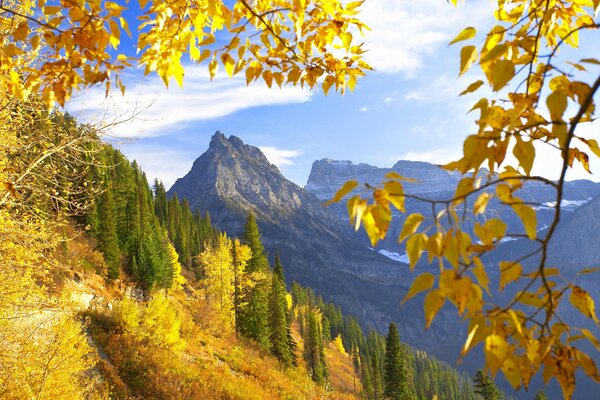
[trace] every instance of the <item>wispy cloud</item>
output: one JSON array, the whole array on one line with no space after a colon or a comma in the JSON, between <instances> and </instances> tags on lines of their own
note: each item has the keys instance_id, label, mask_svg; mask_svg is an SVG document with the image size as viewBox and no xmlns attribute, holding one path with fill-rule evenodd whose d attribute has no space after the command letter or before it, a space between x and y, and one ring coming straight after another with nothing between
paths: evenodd
<instances>
[{"instance_id":1,"label":"wispy cloud","mask_svg":"<svg viewBox=\"0 0 600 400\"><path fill-rule=\"evenodd\" d=\"M365 32L367 53L367 61L378 71L386 73L399 73L414 74L422 66L423 58L445 45L467 24L478 26L480 21L491 16L491 2L471 2L466 5L455 7L447 2L436 0L378 0L365 2L362 7L361 18L372 30Z\"/></svg>"},{"instance_id":2,"label":"wispy cloud","mask_svg":"<svg viewBox=\"0 0 600 400\"><path fill-rule=\"evenodd\" d=\"M187 66L183 90L173 84L168 90L159 78L154 76L142 78L137 74L133 74L126 78L127 91L124 97L115 92L105 99L104 91L99 89L89 90L84 94L75 98L68 104L67 108L84 120L127 120L113 127L111 134L120 137L148 137L164 135L183 128L196 121L207 120L222 117L244 109L261 106L294 103L302 103L310 100L310 92L297 87L269 88L258 82L247 87L244 79L238 78L230 79L221 75L211 82L206 71L206 66Z\"/></svg>"},{"instance_id":3,"label":"wispy cloud","mask_svg":"<svg viewBox=\"0 0 600 400\"><path fill-rule=\"evenodd\" d=\"M302 155L304 153L300 150L296 150L282 149L274 147L267 146L263 146L258 148L264 153L266 157L271 163L276 165L280 170L286 166L294 165L295 163L294 159Z\"/></svg>"}]
</instances>

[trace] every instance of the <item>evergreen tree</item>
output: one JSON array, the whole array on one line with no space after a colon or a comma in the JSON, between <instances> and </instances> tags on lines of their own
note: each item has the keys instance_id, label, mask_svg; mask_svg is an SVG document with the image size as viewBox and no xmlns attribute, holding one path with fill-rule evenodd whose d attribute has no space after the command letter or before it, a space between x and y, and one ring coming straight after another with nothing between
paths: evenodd
<instances>
[{"instance_id":1,"label":"evergreen tree","mask_svg":"<svg viewBox=\"0 0 600 400\"><path fill-rule=\"evenodd\" d=\"M306 315L307 321L305 342L304 349L304 356L306 364L312 379L319 384L323 384L326 382L328 375L327 367L324 355L324 352L321 329L317 314L318 311L309 305L306 311Z\"/></svg>"},{"instance_id":2,"label":"evergreen tree","mask_svg":"<svg viewBox=\"0 0 600 400\"><path fill-rule=\"evenodd\" d=\"M498 400L502 398L502 394L492 379L482 370L478 370L473 378L474 386L474 392L479 395L485 400Z\"/></svg>"},{"instance_id":3,"label":"evergreen tree","mask_svg":"<svg viewBox=\"0 0 600 400\"><path fill-rule=\"evenodd\" d=\"M408 368L405 351L401 345L398 331L394 323L390 323L388 334L386 338L385 368L384 375L384 393L387 399L398 400L404 400L413 398L409 388Z\"/></svg>"},{"instance_id":4,"label":"evergreen tree","mask_svg":"<svg viewBox=\"0 0 600 400\"><path fill-rule=\"evenodd\" d=\"M268 262L260 236L258 225L253 214L249 213L242 238L243 243L247 245L251 251L251 256L246 265L246 273L254 284L251 290L247 291L244 296L246 305L242 310L239 327L242 334L257 341L262 348L270 349L269 314L270 273Z\"/></svg>"},{"instance_id":5,"label":"evergreen tree","mask_svg":"<svg viewBox=\"0 0 600 400\"><path fill-rule=\"evenodd\" d=\"M290 342L290 321L286 296L287 296L283 269L278 252L275 259L275 265L272 277L271 291L270 295L269 312L271 353L281 361L284 366L288 367L294 364L294 359L292 345Z\"/></svg>"},{"instance_id":6,"label":"evergreen tree","mask_svg":"<svg viewBox=\"0 0 600 400\"><path fill-rule=\"evenodd\" d=\"M378 400L382 399L383 391L383 386L381 370L379 358L377 353L374 353L371 359L371 370L373 391L372 392L372 400Z\"/></svg>"},{"instance_id":7,"label":"evergreen tree","mask_svg":"<svg viewBox=\"0 0 600 400\"><path fill-rule=\"evenodd\" d=\"M102 193L97 203L97 215L98 227L96 235L108 269L108 279L118 279L120 270L120 257L119 242L117 233L114 204L112 190L108 187Z\"/></svg>"},{"instance_id":8,"label":"evergreen tree","mask_svg":"<svg viewBox=\"0 0 600 400\"><path fill-rule=\"evenodd\" d=\"M548 400L548 398L547 396L543 390L539 390L536 394L533 400Z\"/></svg>"}]
</instances>

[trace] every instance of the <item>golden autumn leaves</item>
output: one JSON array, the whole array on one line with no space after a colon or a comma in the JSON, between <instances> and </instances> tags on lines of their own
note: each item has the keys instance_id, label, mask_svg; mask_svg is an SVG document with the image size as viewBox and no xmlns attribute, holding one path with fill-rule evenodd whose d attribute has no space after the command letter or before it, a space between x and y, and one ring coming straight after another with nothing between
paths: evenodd
<instances>
[{"instance_id":1,"label":"golden autumn leaves","mask_svg":"<svg viewBox=\"0 0 600 400\"><path fill-rule=\"evenodd\" d=\"M356 18L362 1L348 2L337 0L316 1L308 0L236 1L230 4L220 1L191 2L187 0L159 1L139 0L137 5L110 1L83 0L67 1L20 1L10 0L0 5L0 28L3 34L0 44L0 71L5 77L3 83L10 93L24 101L32 93L40 94L50 107L57 102L62 107L75 90L100 84L105 85L107 92L113 87L125 91L121 76L128 67L143 66L145 74L157 73L167 86L173 77L181 87L184 78L185 54L194 64L207 61L209 76L214 78L220 65L229 76L245 73L247 84L262 79L268 86L289 84L321 88L326 93L332 88L342 92L347 88L353 89L359 77L371 68L362 60L363 49L353 36L368 28ZM125 54L122 45L124 35L128 35L135 44L136 55Z\"/></svg>"},{"instance_id":2,"label":"golden autumn leaves","mask_svg":"<svg viewBox=\"0 0 600 400\"><path fill-rule=\"evenodd\" d=\"M466 45L460 50L459 76L478 64L484 77L471 83L460 95L474 93L487 86L496 97L478 99L469 112L478 112L475 132L464 140L462 158L442 167L462 174L452 198L434 199L406 194L402 182L406 179L395 173L377 187L367 185L370 197L354 196L347 201L350 220L355 229L363 226L373 246L386 237L393 213L407 214L403 219L399 242L406 241L406 250L412 271L425 252L430 262L438 261L439 273L422 272L413 281L404 301L423 293L426 328L448 300L469 324L462 355L482 343L488 369L494 374L501 371L513 387L527 386L534 375L541 372L545 381L555 376L560 384L565 398L571 398L575 385L575 372L579 369L598 382L600 377L592 359L574 344L584 339L600 350L595 334L586 328L567 325L561 318L558 307L568 299L570 306L598 326L594 300L586 290L561 274L560 266L551 265L547 259L550 242L560 218L566 172L577 162L590 172L588 151L600 157L598 140L576 133L578 125L592 121L595 109L594 96L600 86L600 77L591 83L575 79L591 76L564 72L564 63L572 70L583 71L600 64L599 60L587 58L575 62L555 58L560 46L578 46L579 31L598 27L592 18L599 10L600 1L580 0L561 2L509 0L499 2L494 14L497 23L483 38L482 46ZM535 182L554 190L556 197L553 220L549 226L539 228L535 205L518 193L527 182ZM532 251L491 265L485 256L505 239L529 239ZM551 147L562 172L557 182L533 174L538 146ZM522 223L522 232L508 232L507 224L500 218L485 212L491 201L515 214ZM429 204L433 210L430 216L407 212L405 199ZM475 38L477 34L475 27L467 27L449 43L454 44ZM358 182L348 182L330 202L339 201L358 186ZM497 277L497 287L490 287L490 273ZM595 270L581 270L578 276Z\"/></svg>"}]
</instances>

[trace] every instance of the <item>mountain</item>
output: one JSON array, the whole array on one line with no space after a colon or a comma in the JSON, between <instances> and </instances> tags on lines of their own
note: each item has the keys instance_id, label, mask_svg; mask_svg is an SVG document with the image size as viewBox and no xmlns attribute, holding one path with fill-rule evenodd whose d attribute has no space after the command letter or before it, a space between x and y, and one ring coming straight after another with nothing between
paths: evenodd
<instances>
[{"instance_id":1,"label":"mountain","mask_svg":"<svg viewBox=\"0 0 600 400\"><path fill-rule=\"evenodd\" d=\"M424 162L400 160L390 168L381 168L365 164L355 164L350 161L338 161L325 158L314 162L305 188L323 201L332 198L336 190L349 180L355 180L362 184L367 183L375 185L385 180L385 175L390 172L396 172L405 177L413 179L417 182L405 182L404 186L407 193L435 200L451 198L461 177L458 173L446 171L437 165ZM527 182L517 195L528 202L537 203L538 225L540 231L548 226L553 214L552 209L556 195L553 188L541 182ZM564 190L563 211L566 218L578 208L600 195L600 183L584 180L568 181ZM405 261L404 246L396 242L401 224L393 223L387 238L376 247L379 252L392 258ZM485 217L499 216L507 223L509 232L522 232L521 222L514 213L493 199L488 206ZM409 213L417 212L426 216L431 214L431 204L407 199L406 206ZM341 203L330 207L340 221L348 221L345 204ZM363 233L360 237L364 244L368 246L368 239ZM397 213L394 218L404 218L402 214Z\"/></svg>"},{"instance_id":2,"label":"mountain","mask_svg":"<svg viewBox=\"0 0 600 400\"><path fill-rule=\"evenodd\" d=\"M244 144L239 138L218 132L212 137L208 150L195 161L190 171L170 188L168 195L187 199L192 208L209 212L214 226L232 235L240 235L248 210L255 213L260 226L264 244L271 256L278 250L286 267L287 279L314 289L327 300L340 304L344 312L357 315L365 325L372 325L383 333L391 319L398 323L402 339L420 348L437 348L441 356L458 348L456 340L459 324L455 319L440 317L440 323L424 335L422 309L399 304L414 276L403 265L374 252L347 229L348 221L340 218L316 196L286 179L275 166L270 163L258 148ZM449 346L439 346L440 340Z\"/></svg>"},{"instance_id":3,"label":"mountain","mask_svg":"<svg viewBox=\"0 0 600 400\"><path fill-rule=\"evenodd\" d=\"M167 195L187 199L192 208L209 212L214 225L232 235L240 235L248 210L257 215L265 245L271 256L278 250L286 266L288 280L313 288L327 300L340 304L344 312L357 315L365 326L371 325L383 332L390 319L398 323L402 339L418 348L428 349L443 359L454 362L460 348L465 328L450 308L442 310L429 331L423 332L423 315L420 297L403 306L399 304L414 277L403 262L407 261L403 247L396 243L399 215L395 215L392 231L387 239L373 251L363 234L355 234L350 227L344 203L324 208L323 201L330 198L345 181L352 179L375 184L383 180L386 172L395 171L419 182L406 184L407 191L431 198L446 198L452 195L459 176L432 164L422 162L400 161L391 168L380 168L368 165L327 159L315 161L306 187L302 188L289 181L270 163L258 148L244 144L239 138L217 132L212 138L208 150L196 160L188 174L176 181ZM595 205L591 199L600 195L600 184L587 181L573 181L565 186L564 221L584 204ZM549 219L554 195L552 188L540 183L531 183L522 188L520 196L529 201L539 203L539 225L542 230ZM407 210L429 215L431 207L407 200ZM522 229L520 221L509 211L500 214L508 221L509 229ZM491 202L488 213L500 213L498 205Z\"/></svg>"}]
</instances>

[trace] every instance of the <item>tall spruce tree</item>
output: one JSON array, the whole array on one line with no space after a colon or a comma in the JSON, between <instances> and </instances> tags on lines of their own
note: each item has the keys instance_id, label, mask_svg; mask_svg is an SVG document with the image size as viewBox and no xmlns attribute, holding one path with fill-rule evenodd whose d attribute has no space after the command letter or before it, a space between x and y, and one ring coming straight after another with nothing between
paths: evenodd
<instances>
[{"instance_id":1,"label":"tall spruce tree","mask_svg":"<svg viewBox=\"0 0 600 400\"><path fill-rule=\"evenodd\" d=\"M120 270L120 257L119 242L117 234L117 229L113 196L112 189L107 187L103 192L96 204L98 227L96 235L99 245L108 268L107 274L109 279L118 279Z\"/></svg>"},{"instance_id":2,"label":"tall spruce tree","mask_svg":"<svg viewBox=\"0 0 600 400\"><path fill-rule=\"evenodd\" d=\"M239 327L242 334L257 341L262 348L270 349L269 312L270 270L264 247L262 243L258 226L255 216L249 212L242 237L242 242L248 246L251 250L251 256L246 265L246 273L254 283L253 288L245 293L245 306L242 310Z\"/></svg>"},{"instance_id":3,"label":"tall spruce tree","mask_svg":"<svg viewBox=\"0 0 600 400\"><path fill-rule=\"evenodd\" d=\"M286 295L287 297L283 267L280 260L278 252L275 258L275 264L272 276L272 280L269 307L269 316L271 353L277 357L284 366L288 367L294 365L293 342L290 333L290 320Z\"/></svg>"},{"instance_id":4,"label":"tall spruce tree","mask_svg":"<svg viewBox=\"0 0 600 400\"><path fill-rule=\"evenodd\" d=\"M324 353L324 349L320 322L317 315L318 311L312 304L309 304L306 311L306 331L304 347L304 357L308 369L312 379L319 384L323 384L327 381L328 375L328 371Z\"/></svg>"},{"instance_id":5,"label":"tall spruce tree","mask_svg":"<svg viewBox=\"0 0 600 400\"><path fill-rule=\"evenodd\" d=\"M400 342L399 334L395 323L390 323L387 337L386 338L386 344L384 378L384 394L387 399L396 400L403 400L412 399L412 395L410 391L410 384L408 374L407 358L403 347Z\"/></svg>"},{"instance_id":6,"label":"tall spruce tree","mask_svg":"<svg viewBox=\"0 0 600 400\"><path fill-rule=\"evenodd\" d=\"M532 399L535 400L548 400L548 398L544 391L543 390L539 390L535 395L536 396Z\"/></svg>"},{"instance_id":7,"label":"tall spruce tree","mask_svg":"<svg viewBox=\"0 0 600 400\"><path fill-rule=\"evenodd\" d=\"M474 388L474 392L479 395L485 400L500 400L502 397L502 393L491 378L484 371L480 369L475 374L473 378Z\"/></svg>"},{"instance_id":8,"label":"tall spruce tree","mask_svg":"<svg viewBox=\"0 0 600 400\"><path fill-rule=\"evenodd\" d=\"M373 384L372 400L378 400L382 399L383 393L383 386L381 370L380 363L380 359L378 353L373 353L371 360L372 386Z\"/></svg>"}]
</instances>

